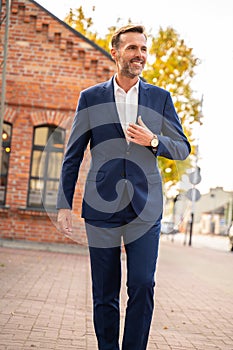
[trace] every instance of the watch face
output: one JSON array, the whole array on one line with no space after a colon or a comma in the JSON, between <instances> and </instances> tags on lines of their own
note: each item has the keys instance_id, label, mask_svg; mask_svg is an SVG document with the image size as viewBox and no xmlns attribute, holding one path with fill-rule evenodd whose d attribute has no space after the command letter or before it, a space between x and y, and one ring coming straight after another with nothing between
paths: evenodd
<instances>
[{"instance_id":1,"label":"watch face","mask_svg":"<svg viewBox=\"0 0 233 350\"><path fill-rule=\"evenodd\" d=\"M158 139L157 138L153 138L151 141L151 146L153 147L157 147L158 145Z\"/></svg>"}]
</instances>

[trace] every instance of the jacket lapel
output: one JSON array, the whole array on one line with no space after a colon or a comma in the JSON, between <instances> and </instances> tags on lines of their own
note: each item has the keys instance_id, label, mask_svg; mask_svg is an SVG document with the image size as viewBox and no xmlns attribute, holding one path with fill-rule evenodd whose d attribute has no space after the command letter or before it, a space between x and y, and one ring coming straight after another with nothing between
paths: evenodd
<instances>
[{"instance_id":1,"label":"jacket lapel","mask_svg":"<svg viewBox=\"0 0 233 350\"><path fill-rule=\"evenodd\" d=\"M140 80L139 85L139 90L138 103L138 107L137 118L141 115L142 119L145 114L145 106L147 106L148 97L149 91L148 87L144 84L142 80ZM132 142L130 142L128 148L130 148L134 146L135 144ZM137 124L137 119L136 121Z\"/></svg>"},{"instance_id":2,"label":"jacket lapel","mask_svg":"<svg viewBox=\"0 0 233 350\"><path fill-rule=\"evenodd\" d=\"M109 114L109 118L111 123L115 123L114 124L117 130L121 137L125 137L124 132L122 128L118 113L116 106L114 94L113 81L113 77L108 81L107 81L103 88L102 94L104 103L107 103L107 110Z\"/></svg>"},{"instance_id":3,"label":"jacket lapel","mask_svg":"<svg viewBox=\"0 0 233 350\"><path fill-rule=\"evenodd\" d=\"M145 112L145 107L148 106L148 102L149 89L147 85L142 81L140 80L139 86L139 90L138 107L138 115L139 117L141 114L142 119Z\"/></svg>"},{"instance_id":4,"label":"jacket lapel","mask_svg":"<svg viewBox=\"0 0 233 350\"><path fill-rule=\"evenodd\" d=\"M105 83L102 88L102 101L107 104L107 110L109 114L109 116L110 122L114 123L115 126L117 130L121 137L125 138L125 135L121 125L115 102L113 83L113 77ZM145 109L148 104L147 101L148 101L149 89L147 85L142 81L140 79L139 88L138 109L137 117L138 116L143 116L145 113Z\"/></svg>"}]
</instances>

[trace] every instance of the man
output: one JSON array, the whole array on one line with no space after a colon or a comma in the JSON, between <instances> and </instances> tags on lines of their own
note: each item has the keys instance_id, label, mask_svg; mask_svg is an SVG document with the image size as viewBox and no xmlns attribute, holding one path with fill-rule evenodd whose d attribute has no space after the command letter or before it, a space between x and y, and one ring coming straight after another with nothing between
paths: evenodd
<instances>
[{"instance_id":1,"label":"man","mask_svg":"<svg viewBox=\"0 0 233 350\"><path fill-rule=\"evenodd\" d=\"M190 154L190 145L184 134L169 93L162 89L146 83L139 77L146 63L147 57L147 38L142 25L129 25L119 29L112 37L111 55L116 64L117 74L108 81L86 89L81 93L71 133L63 163L58 198L58 222L63 233L69 236L72 232L71 212L73 197L79 169L89 140L92 159L86 183L81 215L85 220L89 245L93 290L94 324L99 350L119 350L119 300L121 280L121 239L125 246L127 269L127 284L128 300L125 319L122 350L146 350L154 304L154 278L157 260L162 212L163 207L161 177L157 165L157 156L163 156L172 159L184 160Z\"/></svg>"}]
</instances>

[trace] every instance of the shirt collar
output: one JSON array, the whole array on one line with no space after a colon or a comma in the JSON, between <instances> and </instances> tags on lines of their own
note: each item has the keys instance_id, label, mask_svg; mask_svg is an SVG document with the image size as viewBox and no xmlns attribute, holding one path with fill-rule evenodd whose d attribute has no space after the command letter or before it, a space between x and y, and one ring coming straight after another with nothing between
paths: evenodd
<instances>
[{"instance_id":1,"label":"shirt collar","mask_svg":"<svg viewBox=\"0 0 233 350\"><path fill-rule=\"evenodd\" d=\"M118 91L123 91L125 92L118 84L116 80L116 75L115 73L113 81L114 85L114 89L115 93ZM141 79L138 79L137 83L131 87L129 91L134 90L132 89L136 89L137 94L138 93L139 87L139 80Z\"/></svg>"}]
</instances>

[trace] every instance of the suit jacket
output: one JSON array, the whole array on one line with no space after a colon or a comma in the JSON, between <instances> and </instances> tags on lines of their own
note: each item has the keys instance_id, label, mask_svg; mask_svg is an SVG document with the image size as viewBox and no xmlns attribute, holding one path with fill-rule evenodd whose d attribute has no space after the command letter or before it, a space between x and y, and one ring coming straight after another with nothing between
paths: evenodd
<instances>
[{"instance_id":1,"label":"suit jacket","mask_svg":"<svg viewBox=\"0 0 233 350\"><path fill-rule=\"evenodd\" d=\"M160 172L157 165L157 155L176 160L183 160L190 154L190 145L183 132L182 127L174 107L170 94L165 90L140 80L139 87L138 116L141 115L143 121L151 131L159 137L159 143L156 154L151 148L138 145L131 142L127 143L119 118L115 102L113 84L113 77L108 81L91 87L81 92L68 143L62 167L57 202L57 208L71 208L80 165L82 161L86 147L90 141L91 163L90 168L87 176L82 207L82 218L96 220L107 220L117 211L123 209L122 196L126 189L135 212L142 220L151 221L159 217L162 211L162 184Z\"/></svg>"}]
</instances>

